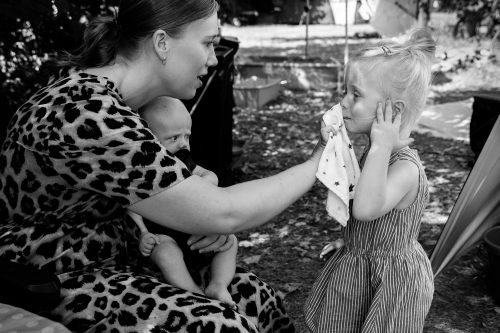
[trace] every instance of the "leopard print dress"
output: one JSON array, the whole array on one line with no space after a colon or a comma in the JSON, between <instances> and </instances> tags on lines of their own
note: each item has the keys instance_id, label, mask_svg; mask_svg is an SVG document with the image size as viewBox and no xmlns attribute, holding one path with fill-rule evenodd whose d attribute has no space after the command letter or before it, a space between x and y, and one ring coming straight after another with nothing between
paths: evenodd
<instances>
[{"instance_id":1,"label":"leopard print dress","mask_svg":"<svg viewBox=\"0 0 500 333\"><path fill-rule=\"evenodd\" d=\"M182 162L165 150L135 111L124 104L122 97L113 83L105 78L77 72L59 79L38 92L15 113L9 125L8 133L0 154L0 257L55 272L62 283L61 302L51 313L50 317L76 332L291 332L295 329L284 309L282 301L272 288L251 273L239 268L229 288L238 307L236 312L220 302L172 286L162 281L161 273L129 251L137 245L129 245L137 233L125 220L125 210L131 204L165 190L189 177L190 173Z\"/></svg>"}]
</instances>

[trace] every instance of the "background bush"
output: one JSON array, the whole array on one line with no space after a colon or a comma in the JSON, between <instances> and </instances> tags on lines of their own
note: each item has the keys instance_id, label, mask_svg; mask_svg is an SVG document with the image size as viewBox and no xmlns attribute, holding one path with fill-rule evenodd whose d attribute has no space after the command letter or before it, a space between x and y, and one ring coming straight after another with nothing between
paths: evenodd
<instances>
[{"instance_id":1,"label":"background bush","mask_svg":"<svg viewBox=\"0 0 500 333\"><path fill-rule=\"evenodd\" d=\"M37 90L45 84L52 72L51 60L62 50L71 51L79 46L86 22L94 16L108 11L110 6L116 5L119 0L102 0L98 1L86 0L3 0L0 4L0 11L2 15L0 22L0 140L2 143L8 122L15 110Z\"/></svg>"},{"instance_id":2,"label":"background bush","mask_svg":"<svg viewBox=\"0 0 500 333\"><path fill-rule=\"evenodd\" d=\"M55 55L62 50L73 51L80 45L82 33L86 23L95 15L107 13L110 7L118 4L119 0L1 0L0 5L0 12L2 16L0 24L0 143L2 142L9 119L18 107L37 90L46 83L52 71L50 64ZM221 5L221 17L234 15L243 10L256 10L262 13L269 13L291 5L304 5L306 0L219 0ZM459 1L441 0L441 8L455 10L462 6L476 2L473 0L463 0ZM311 4L321 3L327 0L311 0Z\"/></svg>"}]
</instances>

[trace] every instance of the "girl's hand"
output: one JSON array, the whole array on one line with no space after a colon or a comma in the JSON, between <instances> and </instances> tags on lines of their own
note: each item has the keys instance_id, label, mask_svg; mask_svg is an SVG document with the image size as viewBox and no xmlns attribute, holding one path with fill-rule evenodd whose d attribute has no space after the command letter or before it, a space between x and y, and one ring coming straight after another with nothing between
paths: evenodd
<instances>
[{"instance_id":1,"label":"girl's hand","mask_svg":"<svg viewBox=\"0 0 500 333\"><path fill-rule=\"evenodd\" d=\"M400 138L401 113L397 112L393 120L393 114L392 101L387 100L385 107L385 111L382 110L382 103L378 103L377 109L376 118L372 125L370 136L372 147L380 147L385 148L391 151L396 151L412 143L414 139L408 138Z\"/></svg>"},{"instance_id":2,"label":"girl's hand","mask_svg":"<svg viewBox=\"0 0 500 333\"><path fill-rule=\"evenodd\" d=\"M159 241L158 237L154 234L149 232L145 232L141 234L140 239L139 249L141 254L144 256L150 256L153 249L159 242Z\"/></svg>"},{"instance_id":3,"label":"girl's hand","mask_svg":"<svg viewBox=\"0 0 500 333\"><path fill-rule=\"evenodd\" d=\"M219 252L224 251L230 248L234 242L234 238L229 235L211 235L207 236L199 235L192 235L188 240L188 244L191 250L199 250L200 253L211 252Z\"/></svg>"}]
</instances>

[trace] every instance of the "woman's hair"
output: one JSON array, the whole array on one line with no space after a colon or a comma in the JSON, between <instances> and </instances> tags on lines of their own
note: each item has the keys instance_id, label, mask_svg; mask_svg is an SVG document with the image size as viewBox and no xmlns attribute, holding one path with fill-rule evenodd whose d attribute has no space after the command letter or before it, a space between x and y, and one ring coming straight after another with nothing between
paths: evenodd
<instances>
[{"instance_id":1,"label":"woman's hair","mask_svg":"<svg viewBox=\"0 0 500 333\"><path fill-rule=\"evenodd\" d=\"M413 125L420 115L425 105L427 97L432 80L432 74L431 69L434 59L436 44L429 31L425 29L417 29L412 32L407 40L403 42L392 40L381 41L374 46L363 49L357 56L352 59L351 64L357 64L362 66L363 70L368 71L373 71L377 77L379 85L386 97L394 101L399 99L405 101L407 106L406 111L402 115L402 124L406 125L410 124Z\"/></svg>"},{"instance_id":2,"label":"woman's hair","mask_svg":"<svg viewBox=\"0 0 500 333\"><path fill-rule=\"evenodd\" d=\"M118 53L129 59L133 56L140 46L140 42L152 35L156 30L161 29L174 38L180 37L189 23L211 16L218 10L218 3L214 0L121 0L116 15L98 16L90 21L84 33L82 45L74 55L67 53L59 63L59 66L81 68L98 67L106 65L112 62Z\"/></svg>"}]
</instances>

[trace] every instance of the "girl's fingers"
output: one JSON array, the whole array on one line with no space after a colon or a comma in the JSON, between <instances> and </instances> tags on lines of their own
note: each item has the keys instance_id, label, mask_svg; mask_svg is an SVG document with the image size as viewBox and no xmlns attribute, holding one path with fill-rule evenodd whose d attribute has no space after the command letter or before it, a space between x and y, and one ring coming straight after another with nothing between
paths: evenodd
<instances>
[{"instance_id":1,"label":"girl's fingers","mask_svg":"<svg viewBox=\"0 0 500 333\"><path fill-rule=\"evenodd\" d=\"M389 99L387 99L385 105L385 121L389 121L392 120L393 109L392 106L392 101Z\"/></svg>"},{"instance_id":2,"label":"girl's fingers","mask_svg":"<svg viewBox=\"0 0 500 333\"><path fill-rule=\"evenodd\" d=\"M379 102L377 105L376 121L379 123L383 122L384 120L384 118L382 108L382 103Z\"/></svg>"},{"instance_id":3,"label":"girl's fingers","mask_svg":"<svg viewBox=\"0 0 500 333\"><path fill-rule=\"evenodd\" d=\"M400 142L398 146L399 149L403 148L407 146L408 146L414 142L414 139L412 138L408 138L400 140Z\"/></svg>"},{"instance_id":4,"label":"girl's fingers","mask_svg":"<svg viewBox=\"0 0 500 333\"><path fill-rule=\"evenodd\" d=\"M401 124L401 112L397 111L394 119L393 124L397 126L399 128Z\"/></svg>"}]
</instances>

